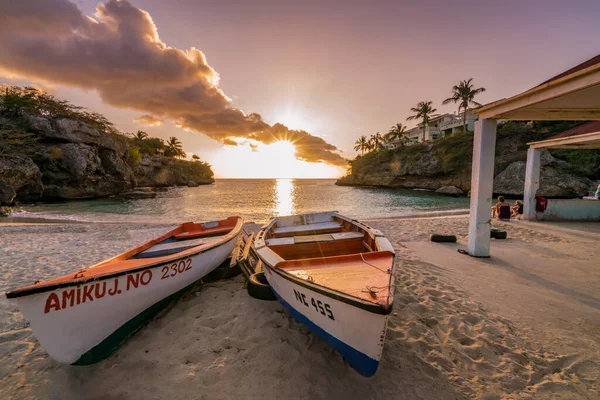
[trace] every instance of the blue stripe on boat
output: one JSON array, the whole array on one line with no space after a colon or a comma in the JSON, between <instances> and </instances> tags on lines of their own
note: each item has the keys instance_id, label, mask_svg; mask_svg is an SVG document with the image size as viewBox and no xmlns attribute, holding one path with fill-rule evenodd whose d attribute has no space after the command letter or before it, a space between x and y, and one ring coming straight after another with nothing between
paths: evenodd
<instances>
[{"instance_id":1,"label":"blue stripe on boat","mask_svg":"<svg viewBox=\"0 0 600 400\"><path fill-rule=\"evenodd\" d=\"M274 289L273 292L287 311L291 313L297 320L305 325L314 333L322 339L326 341L328 345L338 351L358 373L369 378L374 375L378 367L379 362L362 353L333 336L311 321L283 299Z\"/></svg>"}]
</instances>

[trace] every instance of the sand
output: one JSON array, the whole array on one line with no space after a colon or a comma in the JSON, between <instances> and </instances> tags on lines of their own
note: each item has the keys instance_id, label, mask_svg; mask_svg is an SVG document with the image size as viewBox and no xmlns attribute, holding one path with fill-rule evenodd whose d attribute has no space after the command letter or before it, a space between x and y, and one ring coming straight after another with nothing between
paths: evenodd
<instances>
[{"instance_id":1,"label":"sand","mask_svg":"<svg viewBox=\"0 0 600 400\"><path fill-rule=\"evenodd\" d=\"M0 398L81 399L235 399L239 398L350 399L530 399L595 399L600 397L600 269L600 231L597 224L556 225L515 222L501 224L508 231L509 240L492 242L492 259L481 260L458 254L456 249L465 246L469 220L464 216L376 220L367 222L387 234L397 250L395 305L389 323L384 353L378 372L373 378L362 378L336 353L283 310L279 303L256 300L247 296L241 277L209 284L200 284L144 328L109 359L89 367L72 367L55 363L38 344L20 313L4 299L0 299ZM67 272L118 253L171 228L165 225L71 224L0 225L0 289L4 290ZM459 244L433 244L427 240L432 232L458 234Z\"/></svg>"}]
</instances>

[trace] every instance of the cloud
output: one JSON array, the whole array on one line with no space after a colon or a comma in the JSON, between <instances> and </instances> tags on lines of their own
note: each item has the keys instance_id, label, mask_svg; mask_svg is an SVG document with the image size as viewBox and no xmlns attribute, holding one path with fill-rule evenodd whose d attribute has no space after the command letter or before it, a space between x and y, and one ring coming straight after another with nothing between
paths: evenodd
<instances>
[{"instance_id":1,"label":"cloud","mask_svg":"<svg viewBox=\"0 0 600 400\"><path fill-rule=\"evenodd\" d=\"M229 138L226 138L222 141L224 145L229 146L238 146L238 143L235 141Z\"/></svg>"},{"instance_id":2,"label":"cloud","mask_svg":"<svg viewBox=\"0 0 600 400\"><path fill-rule=\"evenodd\" d=\"M145 125L152 126L159 126L163 124L164 122L163 120L159 118L149 114L144 114L134 119L134 122L137 122Z\"/></svg>"},{"instance_id":3,"label":"cloud","mask_svg":"<svg viewBox=\"0 0 600 400\"><path fill-rule=\"evenodd\" d=\"M160 40L157 29L149 13L132 5L127 1L112 0L99 4L93 17L86 16L72 3L66 0L24 0L3 2L0 6L0 68L30 79L37 79L97 91L104 102L116 106L137 110L156 120L170 119L181 127L199 132L228 145L234 138L253 139L267 144L280 140L290 140L295 144L297 158L311 162L324 162L345 167L346 161L339 153L339 149L321 138L304 131L291 130L281 124L269 125L257 113L247 114L231 105L231 101L218 86L220 76L207 62L205 55L195 47L185 50L170 47Z\"/></svg>"}]
</instances>

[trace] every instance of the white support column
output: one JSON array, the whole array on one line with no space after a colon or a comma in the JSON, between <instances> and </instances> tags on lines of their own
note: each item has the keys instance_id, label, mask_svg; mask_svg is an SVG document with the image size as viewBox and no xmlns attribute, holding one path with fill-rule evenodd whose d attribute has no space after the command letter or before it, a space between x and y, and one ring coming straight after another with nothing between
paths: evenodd
<instances>
[{"instance_id":1,"label":"white support column","mask_svg":"<svg viewBox=\"0 0 600 400\"><path fill-rule=\"evenodd\" d=\"M484 119L476 122L475 127L473 155L469 230L468 249L469 255L480 257L488 257L490 254L490 230L491 208L493 185L495 157L496 131L497 124L496 120L490 119Z\"/></svg>"},{"instance_id":2,"label":"white support column","mask_svg":"<svg viewBox=\"0 0 600 400\"><path fill-rule=\"evenodd\" d=\"M524 210L523 219L530 220L536 220L535 196L539 188L540 172L540 161L541 149L533 148L528 148L525 177L524 198L523 204Z\"/></svg>"}]
</instances>

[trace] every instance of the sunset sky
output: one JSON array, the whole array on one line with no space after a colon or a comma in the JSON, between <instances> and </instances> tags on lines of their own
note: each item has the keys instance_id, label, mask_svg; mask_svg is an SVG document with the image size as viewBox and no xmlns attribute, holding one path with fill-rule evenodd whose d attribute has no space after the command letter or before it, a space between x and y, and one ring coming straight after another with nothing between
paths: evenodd
<instances>
[{"instance_id":1,"label":"sunset sky","mask_svg":"<svg viewBox=\"0 0 600 400\"><path fill-rule=\"evenodd\" d=\"M95 15L98 1L80 0L72 4L65 0L2 0L0 6L0 83L39 85L76 104L103 113L123 131L145 130L153 137L179 136L186 150L211 163L217 177L337 177L344 173L345 158L354 157L353 143L358 136L386 132L396 122L405 124L411 108L419 101L431 100L440 113L457 111L455 105L441 106L454 83L472 77L476 86L488 89L478 99L482 104L521 92L599 53L600 1L509 0L503 1L270 1L131 0L127 2L110 1ZM295 148L279 141L286 139L297 143Z\"/></svg>"}]
</instances>

